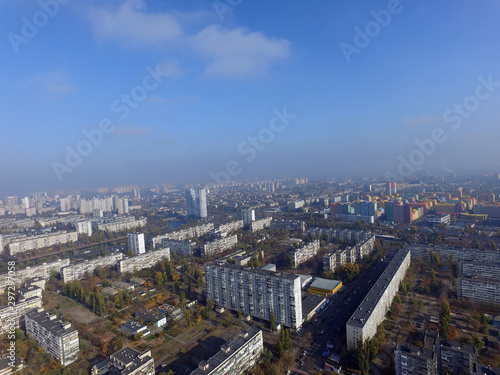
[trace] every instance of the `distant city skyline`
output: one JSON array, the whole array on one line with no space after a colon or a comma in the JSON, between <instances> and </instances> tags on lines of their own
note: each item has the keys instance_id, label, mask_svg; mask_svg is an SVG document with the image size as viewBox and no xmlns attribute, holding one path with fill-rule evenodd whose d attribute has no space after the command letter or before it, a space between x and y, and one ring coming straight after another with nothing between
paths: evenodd
<instances>
[{"instance_id":1,"label":"distant city skyline","mask_svg":"<svg viewBox=\"0 0 500 375\"><path fill-rule=\"evenodd\" d=\"M214 182L213 176L228 176L233 180L295 176L322 177L397 174L416 168L444 174L450 169L459 173L498 173L500 129L497 124L500 112L500 43L499 4L494 2L478 4L462 1L449 5L430 1L380 0L365 3L337 2L311 5L303 2L242 2L234 6L216 7L214 2L157 2L142 0L67 2L54 0L35 2L0 2L0 27L3 37L0 101L5 109L0 140L0 196L25 195L31 192L94 188L99 186L142 185Z\"/></svg>"}]
</instances>

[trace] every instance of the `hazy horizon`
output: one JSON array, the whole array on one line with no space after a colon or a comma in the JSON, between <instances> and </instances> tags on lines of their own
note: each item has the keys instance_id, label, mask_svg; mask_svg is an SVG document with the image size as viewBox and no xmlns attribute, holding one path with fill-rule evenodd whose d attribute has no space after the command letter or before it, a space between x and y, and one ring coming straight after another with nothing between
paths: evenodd
<instances>
[{"instance_id":1,"label":"hazy horizon","mask_svg":"<svg viewBox=\"0 0 500 375\"><path fill-rule=\"evenodd\" d=\"M0 197L32 192L92 188L101 186L152 185L163 182L209 182L223 170L234 180L257 177L369 175L400 174L401 158L414 169L483 173L500 171L500 128L496 125L500 112L500 44L499 3L457 2L452 6L426 1L375 1L368 3L339 2L316 5L299 2L230 2L223 1L182 3L144 0L70 2L47 0L33 3L0 1L1 30L4 35L0 99L5 109L0 143L1 167Z\"/></svg>"}]
</instances>

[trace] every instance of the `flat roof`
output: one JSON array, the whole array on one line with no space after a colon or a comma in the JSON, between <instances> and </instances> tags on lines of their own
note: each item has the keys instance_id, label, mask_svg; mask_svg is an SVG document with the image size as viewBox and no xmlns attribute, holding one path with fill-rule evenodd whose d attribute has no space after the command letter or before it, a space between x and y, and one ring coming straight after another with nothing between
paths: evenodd
<instances>
[{"instance_id":1,"label":"flat roof","mask_svg":"<svg viewBox=\"0 0 500 375\"><path fill-rule=\"evenodd\" d=\"M31 312L26 313L26 317L27 316L48 330L53 334L59 336L63 336L74 332L78 332L69 322L65 323L55 318L51 320L49 317L50 315L44 311L39 312L36 310Z\"/></svg>"},{"instance_id":2,"label":"flat roof","mask_svg":"<svg viewBox=\"0 0 500 375\"><path fill-rule=\"evenodd\" d=\"M434 357L435 353L433 350L423 349L419 347L417 347L413 345L409 345L402 343L398 342L396 348L396 350L400 350L402 352L406 353L415 357L419 357L424 358L428 360L432 360Z\"/></svg>"},{"instance_id":3,"label":"flat roof","mask_svg":"<svg viewBox=\"0 0 500 375\"><path fill-rule=\"evenodd\" d=\"M319 306L325 302L326 298L322 296L310 294L306 294L302 299L302 313L305 318L307 316L313 311L320 307Z\"/></svg>"},{"instance_id":4,"label":"flat roof","mask_svg":"<svg viewBox=\"0 0 500 375\"><path fill-rule=\"evenodd\" d=\"M290 273L277 272L267 271L263 269L259 268L252 268L243 266L239 266L234 264L219 264L211 262L205 264L205 268L208 266L218 268L224 268L243 271L262 275L266 277L274 277L284 279L295 280L299 278L299 275L290 274Z\"/></svg>"},{"instance_id":5,"label":"flat roof","mask_svg":"<svg viewBox=\"0 0 500 375\"><path fill-rule=\"evenodd\" d=\"M390 283L405 258L410 251L409 249L400 249L383 272L382 274L372 287L366 296L351 317L347 323L347 325L352 326L363 327L370 316L373 310L378 303L380 298Z\"/></svg>"},{"instance_id":6,"label":"flat roof","mask_svg":"<svg viewBox=\"0 0 500 375\"><path fill-rule=\"evenodd\" d=\"M326 279L317 277L316 277L313 282L309 287L310 288L325 290L331 291L335 289L341 282L342 281Z\"/></svg>"},{"instance_id":7,"label":"flat roof","mask_svg":"<svg viewBox=\"0 0 500 375\"><path fill-rule=\"evenodd\" d=\"M253 339L257 335L262 331L255 327L250 327L249 329L240 333L234 340L229 343L224 344L221 348L222 349L209 359L205 361L200 362L200 364L208 365L208 368L205 370L200 369L199 367L190 374L193 375L198 375L209 374L213 371L236 352L238 350L249 341ZM223 351L222 348L228 349L227 352ZM242 333L246 334L246 338L242 336Z\"/></svg>"}]
</instances>

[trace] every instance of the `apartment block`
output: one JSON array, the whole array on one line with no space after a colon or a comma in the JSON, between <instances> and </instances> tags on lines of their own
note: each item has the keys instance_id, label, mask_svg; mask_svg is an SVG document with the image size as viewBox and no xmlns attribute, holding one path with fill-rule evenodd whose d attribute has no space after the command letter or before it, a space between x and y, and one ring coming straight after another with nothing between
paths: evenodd
<instances>
[{"instance_id":1,"label":"apartment block","mask_svg":"<svg viewBox=\"0 0 500 375\"><path fill-rule=\"evenodd\" d=\"M430 259L430 252L431 250L442 258L444 257L449 258L452 254L454 258L458 262L462 261L494 263L500 263L500 251L487 251L471 248L461 248L437 246L433 247L422 245L406 245L411 250L413 258L421 258Z\"/></svg>"},{"instance_id":2,"label":"apartment block","mask_svg":"<svg viewBox=\"0 0 500 375\"><path fill-rule=\"evenodd\" d=\"M80 234L86 234L90 237L92 234L92 222L90 221L80 221L75 224L77 233Z\"/></svg>"},{"instance_id":3,"label":"apartment block","mask_svg":"<svg viewBox=\"0 0 500 375\"><path fill-rule=\"evenodd\" d=\"M65 323L57 319L56 315L50 315L41 308L35 311L29 312L25 315L26 334L31 338L37 342L37 344L59 361L64 366L65 366L77 360L79 348L79 339L78 332L69 322Z\"/></svg>"},{"instance_id":4,"label":"apartment block","mask_svg":"<svg viewBox=\"0 0 500 375\"><path fill-rule=\"evenodd\" d=\"M153 248L155 248L159 245L161 245L164 239L169 239L181 241L191 239L195 237L199 237L205 234L214 229L214 223L207 223L198 226L176 231L167 233L166 234L157 236L152 239Z\"/></svg>"},{"instance_id":5,"label":"apartment block","mask_svg":"<svg viewBox=\"0 0 500 375\"><path fill-rule=\"evenodd\" d=\"M226 233L230 233L237 230L242 229L244 225L243 220L238 220L223 224L222 223L219 227L220 232Z\"/></svg>"},{"instance_id":6,"label":"apartment block","mask_svg":"<svg viewBox=\"0 0 500 375\"><path fill-rule=\"evenodd\" d=\"M151 350L146 350L142 352L137 351L129 347L125 347L111 355L110 358L109 367L114 371L113 374L117 373L121 375L154 375L155 371L154 360L151 353Z\"/></svg>"},{"instance_id":7,"label":"apartment block","mask_svg":"<svg viewBox=\"0 0 500 375\"><path fill-rule=\"evenodd\" d=\"M347 346L348 350L353 350L357 348L358 341L361 339L365 341L371 338L375 335L378 326L383 320L396 294L410 264L411 256L410 250L406 249L401 249L394 257L379 278L375 283L349 320L346 325Z\"/></svg>"},{"instance_id":8,"label":"apartment block","mask_svg":"<svg viewBox=\"0 0 500 375\"><path fill-rule=\"evenodd\" d=\"M77 232L71 232L61 231L61 232L45 234L40 235L28 236L20 240L12 242L8 245L10 255L14 255L20 253L32 250L37 249L48 247L55 245L78 241L78 236Z\"/></svg>"},{"instance_id":9,"label":"apartment block","mask_svg":"<svg viewBox=\"0 0 500 375\"><path fill-rule=\"evenodd\" d=\"M186 240L178 240L166 238L162 240L162 248L170 248L170 251L177 254L185 256L193 256L193 251L196 247L196 243L194 241Z\"/></svg>"},{"instance_id":10,"label":"apartment block","mask_svg":"<svg viewBox=\"0 0 500 375\"><path fill-rule=\"evenodd\" d=\"M253 233L254 232L265 229L270 227L272 221L272 217L267 217L269 218L266 218L251 222L250 225L250 229Z\"/></svg>"},{"instance_id":11,"label":"apartment block","mask_svg":"<svg viewBox=\"0 0 500 375\"><path fill-rule=\"evenodd\" d=\"M74 280L79 280L83 279L86 273L92 274L96 268L101 267L108 267L116 265L119 261L123 259L123 254L121 253L110 255L91 260L86 260L81 263L74 264L63 268L61 274L62 272L63 281L67 283Z\"/></svg>"},{"instance_id":12,"label":"apartment block","mask_svg":"<svg viewBox=\"0 0 500 375\"><path fill-rule=\"evenodd\" d=\"M312 236L318 236L323 237L323 236L328 238L330 242L362 242L366 241L374 235L370 231L365 231L346 229L324 228L313 227L307 232Z\"/></svg>"},{"instance_id":13,"label":"apartment block","mask_svg":"<svg viewBox=\"0 0 500 375\"><path fill-rule=\"evenodd\" d=\"M10 306L6 306L0 307L0 335L8 332L13 325L17 328L24 327L25 319L25 313L36 310L42 307L42 299L38 296L33 296L35 297L25 298L21 297L14 307Z\"/></svg>"},{"instance_id":14,"label":"apartment block","mask_svg":"<svg viewBox=\"0 0 500 375\"><path fill-rule=\"evenodd\" d=\"M246 209L242 210L242 220L244 224L245 225L249 225L253 222L255 221L255 210L251 209Z\"/></svg>"},{"instance_id":15,"label":"apartment block","mask_svg":"<svg viewBox=\"0 0 500 375\"><path fill-rule=\"evenodd\" d=\"M145 248L145 244L144 233L128 233L128 250L132 251L135 254L144 254L146 250Z\"/></svg>"},{"instance_id":16,"label":"apartment block","mask_svg":"<svg viewBox=\"0 0 500 375\"><path fill-rule=\"evenodd\" d=\"M394 353L395 357L395 367L396 375L438 375L438 366L436 353L432 350L424 349L410 345L399 343L397 343Z\"/></svg>"},{"instance_id":17,"label":"apartment block","mask_svg":"<svg viewBox=\"0 0 500 375\"><path fill-rule=\"evenodd\" d=\"M271 222L271 228L274 229L284 229L290 231L292 231L305 232L306 228L306 225L304 221L290 220L286 220L282 219L280 220L276 219Z\"/></svg>"},{"instance_id":18,"label":"apartment block","mask_svg":"<svg viewBox=\"0 0 500 375\"><path fill-rule=\"evenodd\" d=\"M125 231L133 229L139 227L144 227L147 223L147 218L143 217L137 219L133 216L128 216L124 217L118 217L110 219L106 219L102 220L98 225L98 229L101 230L111 232Z\"/></svg>"},{"instance_id":19,"label":"apartment block","mask_svg":"<svg viewBox=\"0 0 500 375\"><path fill-rule=\"evenodd\" d=\"M259 360L263 352L263 338L262 331L251 326L247 331L243 331L232 341L223 345L218 353L217 353L209 359L200 362L197 369L191 372L191 375L215 375L238 374L243 374L248 369L255 365Z\"/></svg>"},{"instance_id":20,"label":"apartment block","mask_svg":"<svg viewBox=\"0 0 500 375\"><path fill-rule=\"evenodd\" d=\"M147 252L147 253L124 259L119 262L119 269L121 273L129 272L133 272L134 269L139 270L152 267L159 261L165 258L170 259L170 248L165 248Z\"/></svg>"},{"instance_id":21,"label":"apartment block","mask_svg":"<svg viewBox=\"0 0 500 375\"><path fill-rule=\"evenodd\" d=\"M69 259L63 259L48 263L44 263L41 265L30 267L29 266L24 269L18 270L15 271L15 275L9 277L8 273L0 274L0 294L3 293L10 280L14 280L16 287L21 287L26 280L36 277L46 280L50 278L52 272L61 272L62 268L67 266L71 263Z\"/></svg>"},{"instance_id":22,"label":"apartment block","mask_svg":"<svg viewBox=\"0 0 500 375\"><path fill-rule=\"evenodd\" d=\"M472 301L490 303L500 304L500 281L497 274L497 279L466 276L457 278L457 297L460 299L468 299Z\"/></svg>"},{"instance_id":23,"label":"apartment block","mask_svg":"<svg viewBox=\"0 0 500 375\"><path fill-rule=\"evenodd\" d=\"M216 305L236 311L240 310L244 314L268 321L272 318L270 314L274 313L277 323L298 330L302 324L301 283L300 276L283 273L272 272L261 269L251 269L231 264L220 264L206 263L205 268L206 288L207 298L213 300Z\"/></svg>"},{"instance_id":24,"label":"apartment block","mask_svg":"<svg viewBox=\"0 0 500 375\"><path fill-rule=\"evenodd\" d=\"M202 256L206 257L210 257L214 255L219 254L223 252L236 246L238 241L237 239L237 235L230 235L230 236L209 242L204 244L202 248Z\"/></svg>"},{"instance_id":25,"label":"apartment block","mask_svg":"<svg viewBox=\"0 0 500 375\"><path fill-rule=\"evenodd\" d=\"M320 240L315 240L310 243L306 245L299 248L293 250L289 253L292 257L294 266L295 268L315 256L318 252L320 248Z\"/></svg>"},{"instance_id":26,"label":"apartment block","mask_svg":"<svg viewBox=\"0 0 500 375\"><path fill-rule=\"evenodd\" d=\"M435 345L435 349L438 359L438 364L440 368L439 374L462 375L475 375L475 365L477 361L477 351L475 347L471 345L461 343L456 341L440 339L438 338Z\"/></svg>"}]
</instances>

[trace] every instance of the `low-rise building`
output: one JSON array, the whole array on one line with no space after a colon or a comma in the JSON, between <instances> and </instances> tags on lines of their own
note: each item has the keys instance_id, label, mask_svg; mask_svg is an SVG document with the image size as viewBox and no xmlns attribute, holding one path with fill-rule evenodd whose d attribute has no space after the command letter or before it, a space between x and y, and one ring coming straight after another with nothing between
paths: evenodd
<instances>
[{"instance_id":1,"label":"low-rise building","mask_svg":"<svg viewBox=\"0 0 500 375\"><path fill-rule=\"evenodd\" d=\"M148 329L146 325L142 324L135 320L130 320L120 325L121 326L119 327L127 333L134 336L138 334L142 334L142 336L146 336L150 334L151 333L149 329Z\"/></svg>"},{"instance_id":2,"label":"low-rise building","mask_svg":"<svg viewBox=\"0 0 500 375\"><path fill-rule=\"evenodd\" d=\"M330 296L336 293L342 286L342 282L337 280L333 280L316 277L310 286L308 290L309 293L324 296Z\"/></svg>"},{"instance_id":3,"label":"low-rise building","mask_svg":"<svg viewBox=\"0 0 500 375\"><path fill-rule=\"evenodd\" d=\"M154 375L155 371L154 360L151 353L151 350L146 350L142 353L129 347L126 347L114 353L110 357L109 367L113 369L120 375Z\"/></svg>"},{"instance_id":4,"label":"low-rise building","mask_svg":"<svg viewBox=\"0 0 500 375\"><path fill-rule=\"evenodd\" d=\"M79 340L78 331L68 322L65 323L57 319L55 315L50 316L41 308L35 311L29 312L25 315L26 331L28 336L37 342L37 344L50 354L64 366L70 364L78 359L79 345Z\"/></svg>"},{"instance_id":5,"label":"low-rise building","mask_svg":"<svg viewBox=\"0 0 500 375\"><path fill-rule=\"evenodd\" d=\"M149 309L150 310L143 309L138 311L134 314L134 315L137 320L142 321L149 325L153 325L156 327L161 327L165 325L166 325L167 321L166 316L163 314L154 312L153 310Z\"/></svg>"},{"instance_id":6,"label":"low-rise building","mask_svg":"<svg viewBox=\"0 0 500 375\"><path fill-rule=\"evenodd\" d=\"M191 372L191 375L209 375L242 374L257 363L263 352L263 338L262 331L256 328L252 327L245 331L241 332L239 336L234 340L222 346L220 351L209 359L200 362L197 369Z\"/></svg>"}]
</instances>

